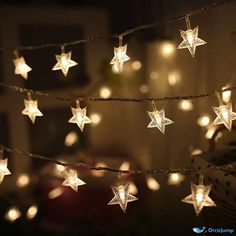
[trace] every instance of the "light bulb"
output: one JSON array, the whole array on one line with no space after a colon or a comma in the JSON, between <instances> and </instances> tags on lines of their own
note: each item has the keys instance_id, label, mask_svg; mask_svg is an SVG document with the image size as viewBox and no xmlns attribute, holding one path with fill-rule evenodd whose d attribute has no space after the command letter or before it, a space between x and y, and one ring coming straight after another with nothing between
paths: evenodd
<instances>
[{"instance_id":1,"label":"light bulb","mask_svg":"<svg viewBox=\"0 0 236 236\"><path fill-rule=\"evenodd\" d=\"M100 88L100 97L105 99L110 97L112 95L112 91L111 88L107 87L108 86L104 86Z\"/></svg>"},{"instance_id":2,"label":"light bulb","mask_svg":"<svg viewBox=\"0 0 236 236\"><path fill-rule=\"evenodd\" d=\"M153 191L156 191L160 189L160 185L155 178L154 178L150 176L149 175L146 179L148 188Z\"/></svg>"},{"instance_id":3,"label":"light bulb","mask_svg":"<svg viewBox=\"0 0 236 236\"><path fill-rule=\"evenodd\" d=\"M79 139L77 133L73 131L69 132L66 136L65 141L65 146L70 147L74 145L74 144L78 142Z\"/></svg>"},{"instance_id":4,"label":"light bulb","mask_svg":"<svg viewBox=\"0 0 236 236\"><path fill-rule=\"evenodd\" d=\"M50 199L54 199L59 197L63 194L64 190L62 187L58 187L53 189L48 193L48 198Z\"/></svg>"},{"instance_id":5,"label":"light bulb","mask_svg":"<svg viewBox=\"0 0 236 236\"><path fill-rule=\"evenodd\" d=\"M189 100L182 100L178 103L178 107L180 110L187 111L191 111L193 109L193 105L191 101Z\"/></svg>"},{"instance_id":6,"label":"light bulb","mask_svg":"<svg viewBox=\"0 0 236 236\"><path fill-rule=\"evenodd\" d=\"M204 115L200 117L199 118L197 121L198 125L202 127L205 127L209 125L210 121L210 117L208 115Z\"/></svg>"},{"instance_id":7,"label":"light bulb","mask_svg":"<svg viewBox=\"0 0 236 236\"><path fill-rule=\"evenodd\" d=\"M29 208L27 211L27 214L26 215L29 220L33 219L36 215L38 211L38 209L37 205L33 205L30 207Z\"/></svg>"},{"instance_id":8,"label":"light bulb","mask_svg":"<svg viewBox=\"0 0 236 236\"><path fill-rule=\"evenodd\" d=\"M17 219L21 217L21 213L17 207L12 207L6 212L5 216L5 220L6 219L11 222L13 222Z\"/></svg>"},{"instance_id":9,"label":"light bulb","mask_svg":"<svg viewBox=\"0 0 236 236\"><path fill-rule=\"evenodd\" d=\"M27 186L30 182L30 177L26 174L21 174L17 179L16 183L17 187L22 188Z\"/></svg>"},{"instance_id":10,"label":"light bulb","mask_svg":"<svg viewBox=\"0 0 236 236\"><path fill-rule=\"evenodd\" d=\"M132 64L132 68L135 70L140 70L142 67L142 63L139 61L134 61Z\"/></svg>"},{"instance_id":11,"label":"light bulb","mask_svg":"<svg viewBox=\"0 0 236 236\"><path fill-rule=\"evenodd\" d=\"M97 113L92 113L90 116L91 121L91 125L94 126L96 126L101 122L102 118L101 114Z\"/></svg>"}]
</instances>

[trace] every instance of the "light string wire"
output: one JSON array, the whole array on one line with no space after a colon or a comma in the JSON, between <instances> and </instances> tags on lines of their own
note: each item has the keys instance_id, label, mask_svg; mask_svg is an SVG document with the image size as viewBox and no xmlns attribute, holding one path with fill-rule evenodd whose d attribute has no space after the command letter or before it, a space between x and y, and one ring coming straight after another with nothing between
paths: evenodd
<instances>
[{"instance_id":1,"label":"light string wire","mask_svg":"<svg viewBox=\"0 0 236 236\"><path fill-rule=\"evenodd\" d=\"M99 167L81 162L67 163L50 158L42 155L30 153L16 148L10 148L4 145L0 144L0 149L8 153L12 153L18 155L28 157L34 159L48 162L66 167L81 167L89 170L104 171L121 174L132 175L142 175L140 174L148 175L157 174L168 175L172 173L179 173L188 175L189 174L194 173L198 173L205 174L209 171L213 171L220 170L225 171L230 173L235 171L235 167L231 164L220 166L207 166L206 170L201 170L195 169L191 167L182 168L168 169L163 169L143 170L141 169L123 170L110 167Z\"/></svg>"},{"instance_id":2,"label":"light string wire","mask_svg":"<svg viewBox=\"0 0 236 236\"><path fill-rule=\"evenodd\" d=\"M212 4L193 10L189 11L189 12L172 17L167 18L159 21L160 22L155 22L138 26L136 27L131 28L123 32L105 36L89 37L85 39L79 39L72 41L65 42L59 43L49 43L37 45L27 46L21 46L17 48L13 48L1 47L0 48L1 51L8 50L35 50L44 48L55 47L60 47L71 46L89 42L93 42L99 40L111 39L115 38L119 38L119 36L124 36L129 35L136 32L153 28L160 27L169 23L170 23L184 19L187 16L191 16L196 15L209 10L213 8L221 6L229 2L234 1L232 0L219 0L221 1L213 2Z\"/></svg>"},{"instance_id":3,"label":"light string wire","mask_svg":"<svg viewBox=\"0 0 236 236\"><path fill-rule=\"evenodd\" d=\"M155 101L157 102L179 100L189 100L205 98L215 96L217 92L218 93L222 93L226 91L231 91L236 90L236 86L231 86L223 89L211 91L211 92L201 94L193 95L187 95L169 96L161 97L139 98L117 97L106 98L94 97L73 97L75 98L57 96L47 92L23 88L18 86L10 85L0 82L0 87L1 87L12 90L19 93L29 94L29 93L33 95L47 97L56 100L58 100L66 102L75 102L75 100L82 102L90 103L93 102L130 102L137 103Z\"/></svg>"}]
</instances>

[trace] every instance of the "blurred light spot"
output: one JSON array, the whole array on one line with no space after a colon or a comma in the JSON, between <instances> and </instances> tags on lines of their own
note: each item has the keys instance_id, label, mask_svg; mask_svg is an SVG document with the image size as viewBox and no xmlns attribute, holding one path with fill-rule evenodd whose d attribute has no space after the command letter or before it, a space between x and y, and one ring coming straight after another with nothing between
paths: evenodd
<instances>
[{"instance_id":1,"label":"blurred light spot","mask_svg":"<svg viewBox=\"0 0 236 236\"><path fill-rule=\"evenodd\" d=\"M119 169L122 170L129 170L130 168L130 163L128 162L123 162L120 167Z\"/></svg>"},{"instance_id":2,"label":"blurred light spot","mask_svg":"<svg viewBox=\"0 0 236 236\"><path fill-rule=\"evenodd\" d=\"M91 172L93 176L97 177L101 177L104 176L105 172L106 171L98 170L100 171L94 170L91 171ZM109 167L103 162L99 162L97 163L96 163L95 167Z\"/></svg>"},{"instance_id":3,"label":"blurred light spot","mask_svg":"<svg viewBox=\"0 0 236 236\"><path fill-rule=\"evenodd\" d=\"M180 75L177 71L173 71L169 73L168 76L168 82L170 86L174 86L178 83L180 82Z\"/></svg>"},{"instance_id":4,"label":"blurred light spot","mask_svg":"<svg viewBox=\"0 0 236 236\"><path fill-rule=\"evenodd\" d=\"M199 149L198 148L194 149L191 153L191 156L198 155L199 155L203 152Z\"/></svg>"},{"instance_id":5,"label":"blurred light spot","mask_svg":"<svg viewBox=\"0 0 236 236\"><path fill-rule=\"evenodd\" d=\"M162 42L161 49L161 53L163 57L168 58L174 55L174 54L176 50L175 44L174 44L170 42L164 42L163 44Z\"/></svg>"},{"instance_id":6,"label":"blurred light spot","mask_svg":"<svg viewBox=\"0 0 236 236\"><path fill-rule=\"evenodd\" d=\"M182 100L178 103L178 107L180 110L187 111L191 111L193 109L193 105L191 101L189 100Z\"/></svg>"},{"instance_id":7,"label":"blurred light spot","mask_svg":"<svg viewBox=\"0 0 236 236\"><path fill-rule=\"evenodd\" d=\"M154 178L150 176L149 175L146 179L148 188L152 190L152 191L156 191L160 189L160 185L155 178Z\"/></svg>"},{"instance_id":8,"label":"blurred light spot","mask_svg":"<svg viewBox=\"0 0 236 236\"><path fill-rule=\"evenodd\" d=\"M138 190L134 182L130 181L129 184L129 193L133 195L134 195L138 194Z\"/></svg>"},{"instance_id":9,"label":"blurred light spot","mask_svg":"<svg viewBox=\"0 0 236 236\"><path fill-rule=\"evenodd\" d=\"M231 99L231 91L225 91L223 92L222 93L222 99L225 103L229 103ZM230 86L226 86L221 89L225 89Z\"/></svg>"},{"instance_id":10,"label":"blurred light spot","mask_svg":"<svg viewBox=\"0 0 236 236\"><path fill-rule=\"evenodd\" d=\"M92 113L90 116L92 126L96 126L101 122L102 118L101 114L97 113Z\"/></svg>"},{"instance_id":11,"label":"blurred light spot","mask_svg":"<svg viewBox=\"0 0 236 236\"><path fill-rule=\"evenodd\" d=\"M6 212L5 217L5 219L11 222L13 222L17 219L20 218L21 214L21 213L17 207L12 207Z\"/></svg>"},{"instance_id":12,"label":"blurred light spot","mask_svg":"<svg viewBox=\"0 0 236 236\"><path fill-rule=\"evenodd\" d=\"M134 61L132 64L132 68L135 70L140 70L142 66L141 62L139 61Z\"/></svg>"},{"instance_id":13,"label":"blurred light spot","mask_svg":"<svg viewBox=\"0 0 236 236\"><path fill-rule=\"evenodd\" d=\"M16 183L17 187L21 188L25 187L29 184L30 180L30 177L26 174L21 174L17 179Z\"/></svg>"},{"instance_id":14,"label":"blurred light spot","mask_svg":"<svg viewBox=\"0 0 236 236\"><path fill-rule=\"evenodd\" d=\"M32 205L27 211L26 217L30 220L33 219L36 215L38 211L38 207L36 205Z\"/></svg>"},{"instance_id":15,"label":"blurred light spot","mask_svg":"<svg viewBox=\"0 0 236 236\"><path fill-rule=\"evenodd\" d=\"M122 71L119 70L117 64L113 64L112 67L112 72L115 74L120 74Z\"/></svg>"},{"instance_id":16,"label":"blurred light spot","mask_svg":"<svg viewBox=\"0 0 236 236\"><path fill-rule=\"evenodd\" d=\"M199 117L197 121L198 125L202 127L205 127L209 125L210 121L210 117L208 115L204 115L200 117Z\"/></svg>"},{"instance_id":17,"label":"blurred light spot","mask_svg":"<svg viewBox=\"0 0 236 236\"><path fill-rule=\"evenodd\" d=\"M216 126L209 126L211 127L207 128L207 133L206 131L205 138L207 139L211 139L217 128Z\"/></svg>"},{"instance_id":18,"label":"blurred light spot","mask_svg":"<svg viewBox=\"0 0 236 236\"><path fill-rule=\"evenodd\" d=\"M76 132L72 131L70 132L66 135L65 142L65 146L70 147L76 143L77 141L78 143L78 136Z\"/></svg>"},{"instance_id":19,"label":"blurred light spot","mask_svg":"<svg viewBox=\"0 0 236 236\"><path fill-rule=\"evenodd\" d=\"M152 71L150 74L150 78L154 80L158 79L158 73L156 71Z\"/></svg>"},{"instance_id":20,"label":"blurred light spot","mask_svg":"<svg viewBox=\"0 0 236 236\"><path fill-rule=\"evenodd\" d=\"M54 199L60 197L63 193L64 191L62 187L59 187L55 188L48 193L48 198L50 199Z\"/></svg>"},{"instance_id":21,"label":"blurred light spot","mask_svg":"<svg viewBox=\"0 0 236 236\"><path fill-rule=\"evenodd\" d=\"M148 93L149 89L148 85L144 84L143 83L140 87L140 92L143 93Z\"/></svg>"},{"instance_id":22,"label":"blurred light spot","mask_svg":"<svg viewBox=\"0 0 236 236\"><path fill-rule=\"evenodd\" d=\"M112 95L112 91L109 87L105 86L104 86L100 88L100 97L103 98L108 98Z\"/></svg>"},{"instance_id":23,"label":"blurred light spot","mask_svg":"<svg viewBox=\"0 0 236 236\"><path fill-rule=\"evenodd\" d=\"M179 173L171 173L169 176L168 180L168 184L171 185L177 185L181 183L184 179L185 178L184 175L183 175Z\"/></svg>"}]
</instances>

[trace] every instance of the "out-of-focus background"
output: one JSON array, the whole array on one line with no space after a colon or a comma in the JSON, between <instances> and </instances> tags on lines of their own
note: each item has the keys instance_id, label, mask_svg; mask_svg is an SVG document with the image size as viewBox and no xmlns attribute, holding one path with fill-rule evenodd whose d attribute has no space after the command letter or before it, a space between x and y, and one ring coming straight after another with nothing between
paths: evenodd
<instances>
[{"instance_id":1,"label":"out-of-focus background","mask_svg":"<svg viewBox=\"0 0 236 236\"><path fill-rule=\"evenodd\" d=\"M173 235L177 233L190 236L194 226L232 227L236 221L230 219L229 214L223 214L226 206L229 212L235 210L235 195L226 194L226 190L221 194L217 194L219 183L213 178L208 178L208 182L213 184L212 197L217 203L218 207L214 209L204 208L200 216L196 217L193 206L182 203L181 199L190 194L190 181L197 181L196 175L184 176L177 174L173 176L134 176L125 179L132 185L132 193L138 197L138 201L129 203L126 214L117 206L106 206L113 196L110 186L117 183L117 175L78 169L79 177L85 181L87 185L79 187L78 194L68 187L62 187L60 168L55 165L12 154L4 155L9 158L9 168L12 174L6 177L0 187L0 229L3 234L35 235L153 235L157 233ZM72 67L66 77L59 71L50 71L56 62L54 54L60 54L60 48L50 48L19 52L33 69L29 74L29 79L25 80L14 74L13 54L11 50L0 51L0 82L48 92L61 96L134 97L156 97L195 94L199 94L235 84L236 46L236 2L232 2L191 17L191 27L199 26L199 37L208 43L197 48L195 58L191 56L188 50L176 50L178 45L182 40L178 30L187 30L184 20L171 23L158 28L140 31L123 38L128 45L127 55L132 59L125 63L123 72L118 73L109 64L113 56L113 48L118 46L118 40L102 40L66 47L66 51L72 50L72 59L78 62L78 66ZM39 108L45 115L37 118L34 126L28 118L22 115L24 95L7 90L0 89L0 142L5 145L69 162L78 161L96 165L106 165L118 168L123 164L123 168L160 169L182 168L191 165L191 156L208 150L208 141L214 131L210 125L215 117L211 107L219 105L216 98L187 101L157 102L157 109L165 108L166 116L176 123L166 126L166 134L162 135L157 129L147 129L150 119L145 111L153 109L150 103L99 103L81 104L88 107L88 115L92 121L92 125L86 125L83 134L76 125L67 122L71 116L70 107L76 105L40 97L32 97L38 100ZM56 43L118 33L135 26L168 18L211 4L211 0L197 0L193 1L181 0L151 0L101 1L97 0L75 1L56 0L51 2L34 0L22 1L1 1L0 14L0 46L14 48L51 42Z\"/></svg>"}]
</instances>

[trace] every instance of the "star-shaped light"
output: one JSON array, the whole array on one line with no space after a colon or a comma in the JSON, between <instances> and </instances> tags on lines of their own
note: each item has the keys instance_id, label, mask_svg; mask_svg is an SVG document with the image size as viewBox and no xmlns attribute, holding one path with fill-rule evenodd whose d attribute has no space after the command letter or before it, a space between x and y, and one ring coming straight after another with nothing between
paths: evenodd
<instances>
[{"instance_id":1,"label":"star-shaped light","mask_svg":"<svg viewBox=\"0 0 236 236\"><path fill-rule=\"evenodd\" d=\"M1 160L0 161L0 182L1 184L3 180L5 175L10 175L11 173L7 167L8 161L8 159L3 159Z\"/></svg>"},{"instance_id":2,"label":"star-shaped light","mask_svg":"<svg viewBox=\"0 0 236 236\"><path fill-rule=\"evenodd\" d=\"M71 123L76 123L82 132L84 128L84 125L87 123L91 123L91 121L89 117L87 116L86 115L87 108L86 107L82 108L80 108L79 101L76 101L76 108L71 107L71 110L73 115L68 122Z\"/></svg>"},{"instance_id":3,"label":"star-shaped light","mask_svg":"<svg viewBox=\"0 0 236 236\"><path fill-rule=\"evenodd\" d=\"M34 125L36 117L37 116L43 116L42 112L38 109L38 101L36 100L32 100L30 95L28 95L28 100L25 99L24 102L25 107L23 111L22 112L23 115L28 115L28 116Z\"/></svg>"},{"instance_id":4,"label":"star-shaped light","mask_svg":"<svg viewBox=\"0 0 236 236\"><path fill-rule=\"evenodd\" d=\"M115 70L121 72L123 70L123 66L124 62L129 60L130 58L130 57L126 55L127 49L127 43L126 45L117 47L118 48L114 47L114 56L110 63L114 65Z\"/></svg>"},{"instance_id":5,"label":"star-shaped light","mask_svg":"<svg viewBox=\"0 0 236 236\"><path fill-rule=\"evenodd\" d=\"M62 52L61 55L55 55L57 62L53 68L51 69L54 70L62 70L62 71L65 77L66 75L67 77L68 72L70 67L76 66L78 63L72 60L71 61L72 52L70 51L67 53Z\"/></svg>"},{"instance_id":6,"label":"star-shaped light","mask_svg":"<svg viewBox=\"0 0 236 236\"><path fill-rule=\"evenodd\" d=\"M196 214L199 215L204 206L208 206L208 207L212 206L216 206L216 205L212 199L208 196L211 190L211 185L207 185L205 186L202 184L196 185L192 183L191 184L191 194L186 197L182 200L182 202L190 204L193 204Z\"/></svg>"},{"instance_id":7,"label":"star-shaped light","mask_svg":"<svg viewBox=\"0 0 236 236\"><path fill-rule=\"evenodd\" d=\"M197 46L203 45L207 43L206 42L198 37L198 31L199 27L198 26L193 29L194 30L190 29L185 30L187 31L180 30L181 38L182 36L183 40L178 47L178 49L181 49L188 48L188 49L190 53L194 58L195 54L195 51Z\"/></svg>"},{"instance_id":8,"label":"star-shaped light","mask_svg":"<svg viewBox=\"0 0 236 236\"><path fill-rule=\"evenodd\" d=\"M13 60L15 67L15 74L17 74L21 75L24 79L28 79L28 72L29 72L33 69L27 65L25 61L24 57L20 57L18 58L17 58Z\"/></svg>"},{"instance_id":9,"label":"star-shaped light","mask_svg":"<svg viewBox=\"0 0 236 236\"><path fill-rule=\"evenodd\" d=\"M107 204L110 205L119 204L124 213L125 213L127 207L127 203L130 202L137 200L138 200L138 198L134 196L129 193L129 184L124 185L126 186L120 185L117 187L115 187L111 186L114 195L113 199Z\"/></svg>"},{"instance_id":10,"label":"star-shaped light","mask_svg":"<svg viewBox=\"0 0 236 236\"><path fill-rule=\"evenodd\" d=\"M229 103L225 105L221 105L218 107L212 107L214 112L215 112L217 116L213 122L213 126L214 125L224 124L229 131L231 131L232 125L232 121L236 119L236 113L234 112L232 112L232 103Z\"/></svg>"},{"instance_id":11,"label":"star-shaped light","mask_svg":"<svg viewBox=\"0 0 236 236\"><path fill-rule=\"evenodd\" d=\"M63 175L65 179L62 184L62 185L66 186L70 186L73 190L77 192L78 190L78 186L85 185L86 183L80 179L79 179L76 171L71 169L68 170L66 167L64 171L63 170Z\"/></svg>"},{"instance_id":12,"label":"star-shaped light","mask_svg":"<svg viewBox=\"0 0 236 236\"><path fill-rule=\"evenodd\" d=\"M159 111L156 109L155 104L156 103L152 102L153 107L153 111L152 112L148 111L147 112L149 116L151 119L151 121L147 127L148 128L153 128L157 127L164 135L165 133L165 126L170 124L174 123L173 121L165 117L165 113L164 109L162 109Z\"/></svg>"}]
</instances>

